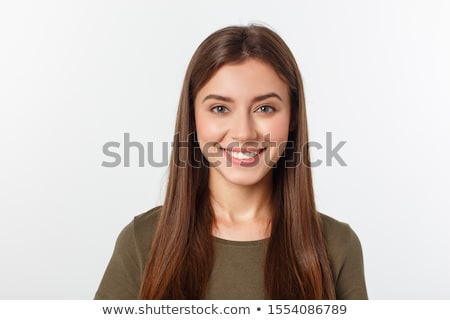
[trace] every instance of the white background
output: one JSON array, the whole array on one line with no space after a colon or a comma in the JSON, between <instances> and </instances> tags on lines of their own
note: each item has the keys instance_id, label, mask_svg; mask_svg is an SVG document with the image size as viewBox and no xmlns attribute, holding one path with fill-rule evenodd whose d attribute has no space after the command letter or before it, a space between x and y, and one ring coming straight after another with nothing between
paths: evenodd
<instances>
[{"instance_id":1,"label":"white background","mask_svg":"<svg viewBox=\"0 0 450 320\"><path fill-rule=\"evenodd\" d=\"M319 166L313 170L318 210L350 224L359 236L363 246L368 290L371 299L450 299L449 137L450 79L450 5L446 0L418 1L235 1L45 1L2 1L0 8L0 299L92 299L112 251L117 234L132 218L162 202L167 168L139 167L136 150L132 150L132 167L104 168L100 163L112 160L103 154L102 147L108 140L123 143L124 133L130 133L131 141L154 142L156 160L161 159L162 142L172 140L176 107L186 66L194 50L205 37L219 28L232 24L266 23L282 36L296 56L304 79L311 140L325 145L326 132L333 132L333 145L347 141L339 153L348 165ZM326 159L323 150L313 150L313 159Z\"/></svg>"}]
</instances>

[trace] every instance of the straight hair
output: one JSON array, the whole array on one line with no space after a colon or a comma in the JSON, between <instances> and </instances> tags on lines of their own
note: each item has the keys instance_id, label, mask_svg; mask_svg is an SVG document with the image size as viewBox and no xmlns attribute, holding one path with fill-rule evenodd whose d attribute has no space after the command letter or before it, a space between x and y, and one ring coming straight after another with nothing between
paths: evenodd
<instances>
[{"instance_id":1,"label":"straight hair","mask_svg":"<svg viewBox=\"0 0 450 320\"><path fill-rule=\"evenodd\" d=\"M214 214L210 200L208 184L209 170L207 161L202 155L195 133L194 101L198 92L211 78L219 68L227 64L241 63L249 59L257 59L271 66L289 87L291 110L289 140L283 155L273 168L273 212L271 233L265 258L264 275L265 297L269 299L336 299L335 291L325 242L322 232L320 217L315 205L308 142L308 131L302 79L295 59L288 47L278 34L266 27L257 25L231 26L218 30L205 39L196 50L188 66L179 102L167 189L158 224L143 273L139 299L204 299L214 260L212 228L214 222Z\"/></svg>"}]
</instances>

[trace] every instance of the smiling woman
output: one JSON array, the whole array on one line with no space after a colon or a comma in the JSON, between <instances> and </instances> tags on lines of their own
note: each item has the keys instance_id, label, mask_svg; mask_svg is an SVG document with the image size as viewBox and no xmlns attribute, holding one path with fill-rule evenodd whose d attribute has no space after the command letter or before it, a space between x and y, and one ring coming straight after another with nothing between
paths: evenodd
<instances>
[{"instance_id":1,"label":"smiling woman","mask_svg":"<svg viewBox=\"0 0 450 320\"><path fill-rule=\"evenodd\" d=\"M252 25L223 28L210 35L196 50L187 70L179 104L167 192L164 204L136 217L120 234L112 257L96 294L97 299L367 299L361 247L357 236L349 226L316 211L312 182L306 114L301 77L295 59L287 46L278 35L266 27Z\"/></svg>"}]
</instances>

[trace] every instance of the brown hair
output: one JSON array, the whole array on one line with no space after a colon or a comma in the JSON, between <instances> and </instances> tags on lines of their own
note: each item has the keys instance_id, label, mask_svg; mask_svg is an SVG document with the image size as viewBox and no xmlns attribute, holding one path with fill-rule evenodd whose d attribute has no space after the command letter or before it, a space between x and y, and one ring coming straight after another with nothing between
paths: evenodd
<instances>
[{"instance_id":1,"label":"brown hair","mask_svg":"<svg viewBox=\"0 0 450 320\"><path fill-rule=\"evenodd\" d=\"M197 93L221 66L230 63L238 63L250 58L259 59L271 65L289 87L291 107L291 130L289 134L290 146L286 147L284 154L273 169L273 202L275 210L272 220L272 228L265 262L264 277L267 299L335 299L334 286L318 213L315 206L309 155L307 122L302 80L294 57L285 43L277 34L264 26L251 25L226 27L215 32L202 42L192 57L186 73L179 103L166 197L143 275L139 299L201 299L205 297L206 289L214 261L212 229L214 218L208 187L208 169L195 136L194 100Z\"/></svg>"}]
</instances>

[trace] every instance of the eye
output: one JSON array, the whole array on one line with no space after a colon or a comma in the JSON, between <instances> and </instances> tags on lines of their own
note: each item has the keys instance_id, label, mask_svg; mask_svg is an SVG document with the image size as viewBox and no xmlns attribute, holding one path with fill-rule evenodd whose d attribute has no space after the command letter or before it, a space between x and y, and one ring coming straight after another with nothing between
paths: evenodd
<instances>
[{"instance_id":1,"label":"eye","mask_svg":"<svg viewBox=\"0 0 450 320\"><path fill-rule=\"evenodd\" d=\"M263 105L259 107L256 112L260 112L265 113L274 112L275 110L274 108L268 105Z\"/></svg>"},{"instance_id":2,"label":"eye","mask_svg":"<svg viewBox=\"0 0 450 320\"><path fill-rule=\"evenodd\" d=\"M216 106L211 109L212 112L217 113L222 113L229 112L229 110L224 106L218 105L220 106Z\"/></svg>"}]
</instances>

